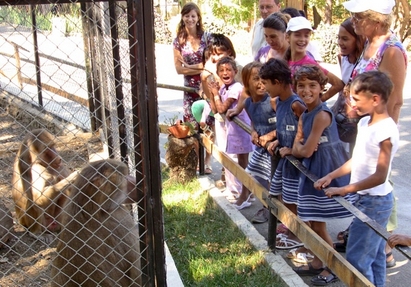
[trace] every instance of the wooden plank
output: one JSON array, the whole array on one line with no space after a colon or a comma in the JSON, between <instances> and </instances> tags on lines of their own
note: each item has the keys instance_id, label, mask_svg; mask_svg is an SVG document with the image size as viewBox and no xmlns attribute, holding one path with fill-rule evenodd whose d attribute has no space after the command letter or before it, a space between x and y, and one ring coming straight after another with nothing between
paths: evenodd
<instances>
[{"instance_id":1,"label":"wooden plank","mask_svg":"<svg viewBox=\"0 0 411 287\"><path fill-rule=\"evenodd\" d=\"M241 167L223 152L218 149L218 146L214 145L212 141L203 135L201 135L201 142L205 147L213 156L217 160L228 170L235 176L240 179L245 186L261 201L264 206L270 206L273 214L279 219L311 250L339 277L339 279L349 286L374 286L370 281L355 268L331 246L320 237L307 225L278 200L274 198L269 198L269 192Z\"/></svg>"}]
</instances>

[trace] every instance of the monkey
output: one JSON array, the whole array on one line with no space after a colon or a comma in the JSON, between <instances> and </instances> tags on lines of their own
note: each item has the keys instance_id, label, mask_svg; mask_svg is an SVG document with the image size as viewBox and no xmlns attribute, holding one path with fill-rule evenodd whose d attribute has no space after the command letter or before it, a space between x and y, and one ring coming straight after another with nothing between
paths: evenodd
<instances>
[{"instance_id":1,"label":"monkey","mask_svg":"<svg viewBox=\"0 0 411 287\"><path fill-rule=\"evenodd\" d=\"M31 234L48 243L55 238L49 232L59 231L60 227L57 221L58 216L65 202L70 181L75 178L76 172L70 174L56 150L55 145L55 137L47 131L43 129L36 129L27 134L23 140L18 150L13 167L12 184L12 196L14 201L17 220L22 226L26 227Z\"/></svg>"},{"instance_id":2,"label":"monkey","mask_svg":"<svg viewBox=\"0 0 411 287\"><path fill-rule=\"evenodd\" d=\"M111 159L107 159L90 163L82 168L71 187L69 200L62 213L62 230L58 236L57 255L53 261L51 269L52 287L71 286L141 286L140 255L138 227L129 211L122 205L128 197L135 199L135 185L133 188L134 179L128 176L128 168L124 163Z\"/></svg>"}]
</instances>

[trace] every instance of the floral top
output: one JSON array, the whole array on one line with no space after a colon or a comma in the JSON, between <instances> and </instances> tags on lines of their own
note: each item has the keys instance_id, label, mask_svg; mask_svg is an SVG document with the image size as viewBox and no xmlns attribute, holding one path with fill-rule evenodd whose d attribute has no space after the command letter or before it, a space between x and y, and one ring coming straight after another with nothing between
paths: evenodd
<instances>
[{"instance_id":1,"label":"floral top","mask_svg":"<svg viewBox=\"0 0 411 287\"><path fill-rule=\"evenodd\" d=\"M389 47L398 47L401 51L404 57L406 68L407 66L407 55L405 50L402 44L396 35L392 34L387 40L387 41L382 44L374 56L367 60L362 57L354 69L352 75L352 80L358 75L365 72L369 71L378 70L379 66L381 63L385 50ZM367 40L366 45L369 44Z\"/></svg>"},{"instance_id":2,"label":"floral top","mask_svg":"<svg viewBox=\"0 0 411 287\"><path fill-rule=\"evenodd\" d=\"M173 40L173 47L180 52L184 61L185 62L190 65L197 64L201 63L203 59L203 54L205 49L210 41L210 33L204 32L201 38L199 47L195 52L194 50L189 42L187 42L182 45L180 45L178 37ZM201 71L199 69L199 73L195 75L184 75L184 86L188 87L199 88L201 83L200 75Z\"/></svg>"}]
</instances>

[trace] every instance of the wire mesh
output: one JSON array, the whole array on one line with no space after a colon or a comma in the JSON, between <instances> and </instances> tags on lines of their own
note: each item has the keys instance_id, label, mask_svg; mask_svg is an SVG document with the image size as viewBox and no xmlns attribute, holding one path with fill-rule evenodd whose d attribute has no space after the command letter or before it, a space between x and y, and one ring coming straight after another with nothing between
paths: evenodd
<instances>
[{"instance_id":1,"label":"wire mesh","mask_svg":"<svg viewBox=\"0 0 411 287\"><path fill-rule=\"evenodd\" d=\"M0 108L0 245L0 286L149 286L164 285L163 239L162 228L153 227L153 215L162 217L160 202L158 151L158 131L151 128L157 115L152 103L148 104L144 99L156 96L147 86L154 85L154 77L147 77L143 55L136 53L152 43L152 31L142 29L144 19L152 18L153 1L0 1Z\"/></svg>"}]
</instances>

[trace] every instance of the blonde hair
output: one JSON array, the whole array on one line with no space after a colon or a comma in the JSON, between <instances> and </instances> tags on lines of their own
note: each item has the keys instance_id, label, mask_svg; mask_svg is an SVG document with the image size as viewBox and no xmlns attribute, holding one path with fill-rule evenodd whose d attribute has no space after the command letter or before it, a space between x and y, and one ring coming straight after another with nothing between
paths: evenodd
<instances>
[{"instance_id":1,"label":"blonde hair","mask_svg":"<svg viewBox=\"0 0 411 287\"><path fill-rule=\"evenodd\" d=\"M359 13L356 14L358 14L362 17L360 18L368 19L375 22L379 22L381 25L381 27L384 32L388 32L392 23L393 18L392 15L393 14L382 14L371 10L367 10L367 11Z\"/></svg>"}]
</instances>

